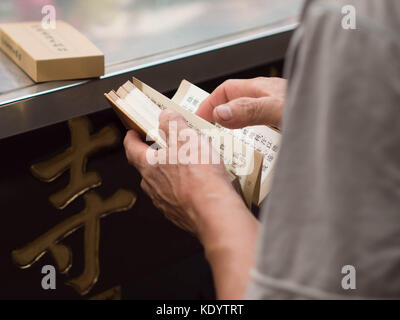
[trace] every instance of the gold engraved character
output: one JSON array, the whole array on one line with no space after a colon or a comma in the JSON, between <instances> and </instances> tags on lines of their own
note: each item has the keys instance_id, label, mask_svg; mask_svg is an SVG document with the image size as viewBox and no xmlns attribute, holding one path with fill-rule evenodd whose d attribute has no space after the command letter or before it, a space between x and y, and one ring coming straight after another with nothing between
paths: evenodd
<instances>
[{"instance_id":1,"label":"gold engraved character","mask_svg":"<svg viewBox=\"0 0 400 320\"><path fill-rule=\"evenodd\" d=\"M82 295L87 294L98 279L100 271L99 266L99 258L100 218L114 212L124 211L130 209L134 204L136 200L136 194L131 191L120 189L112 196L103 201L96 192L92 191L84 195L86 205L84 210L70 217L22 248L12 251L12 257L14 262L22 268L28 268L43 256L47 251L51 253L56 262L58 270L62 273L66 273L72 265L72 256L71 249L65 245L58 243L63 239L82 226L84 226L84 270L81 275L67 282L67 284L72 286Z\"/></svg>"},{"instance_id":2,"label":"gold engraved character","mask_svg":"<svg viewBox=\"0 0 400 320\"><path fill-rule=\"evenodd\" d=\"M34 176L43 181L50 182L56 179L70 168L70 178L68 186L49 197L49 201L58 209L63 209L71 202L80 195L93 188L101 185L102 181L100 175L96 172L86 172L86 168L87 158L94 153L106 147L110 147L116 145L119 141L120 135L117 129L111 126L105 127L97 133L92 135L90 133L92 128L89 119L84 117L73 119L68 121L71 134L71 146L61 153L49 160L38 163L31 166L31 171Z\"/></svg>"}]
</instances>

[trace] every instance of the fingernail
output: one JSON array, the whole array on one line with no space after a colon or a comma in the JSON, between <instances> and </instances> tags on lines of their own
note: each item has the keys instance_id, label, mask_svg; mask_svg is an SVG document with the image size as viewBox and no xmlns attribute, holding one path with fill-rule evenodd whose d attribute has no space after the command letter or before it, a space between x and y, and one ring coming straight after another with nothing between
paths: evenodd
<instances>
[{"instance_id":1,"label":"fingernail","mask_svg":"<svg viewBox=\"0 0 400 320\"><path fill-rule=\"evenodd\" d=\"M232 119L232 113L231 108L227 105L221 105L217 107L216 106L215 110L219 118L220 118L225 121L228 121Z\"/></svg>"}]
</instances>

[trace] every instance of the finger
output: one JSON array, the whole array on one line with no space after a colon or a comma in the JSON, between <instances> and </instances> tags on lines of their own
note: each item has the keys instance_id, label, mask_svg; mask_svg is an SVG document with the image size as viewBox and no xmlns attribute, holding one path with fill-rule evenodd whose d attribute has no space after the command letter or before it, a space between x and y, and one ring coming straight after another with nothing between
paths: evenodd
<instances>
[{"instance_id":1,"label":"finger","mask_svg":"<svg viewBox=\"0 0 400 320\"><path fill-rule=\"evenodd\" d=\"M189 223L185 220L178 217L173 217L166 215L165 216L166 218L176 226L179 227L179 228L191 233L194 235L196 235L196 230L193 225Z\"/></svg>"},{"instance_id":2,"label":"finger","mask_svg":"<svg viewBox=\"0 0 400 320\"><path fill-rule=\"evenodd\" d=\"M156 152L152 149L142 141L138 133L133 130L129 130L126 135L124 140L124 144L126 156L129 163L135 167L140 170L144 168L147 164L146 153L149 152Z\"/></svg>"},{"instance_id":3,"label":"finger","mask_svg":"<svg viewBox=\"0 0 400 320\"><path fill-rule=\"evenodd\" d=\"M214 108L222 104L224 104L234 99L241 97L254 97L254 98L262 96L264 93L260 85L257 85L259 78L253 79L231 79L224 82L213 91L201 104L196 112L197 115L201 117L210 122L214 120L213 116L213 112Z\"/></svg>"},{"instance_id":4,"label":"finger","mask_svg":"<svg viewBox=\"0 0 400 320\"><path fill-rule=\"evenodd\" d=\"M145 193L151 197L152 188L150 186L144 179L142 179L140 185L140 186Z\"/></svg>"},{"instance_id":5,"label":"finger","mask_svg":"<svg viewBox=\"0 0 400 320\"><path fill-rule=\"evenodd\" d=\"M189 128L184 117L179 113L169 109L167 109L162 111L159 117L159 129L164 133L167 144L173 143L178 144L178 137L181 130Z\"/></svg>"},{"instance_id":6,"label":"finger","mask_svg":"<svg viewBox=\"0 0 400 320\"><path fill-rule=\"evenodd\" d=\"M150 197L152 201L155 206L162 210L165 217L167 219L179 227L194 234L195 234L195 230L194 228L186 219L175 214L169 214L163 210L162 209L160 205L160 203L161 203L157 197L157 195L152 188L148 182L144 179L142 179L140 185L140 186L145 193Z\"/></svg>"},{"instance_id":7,"label":"finger","mask_svg":"<svg viewBox=\"0 0 400 320\"><path fill-rule=\"evenodd\" d=\"M270 97L263 97L261 98L241 98L235 99L225 104L216 107L213 112L213 116L216 122L217 122L225 127L234 129L254 125L271 125L276 127L280 127L280 121L282 116L283 104L283 100L281 99Z\"/></svg>"}]
</instances>

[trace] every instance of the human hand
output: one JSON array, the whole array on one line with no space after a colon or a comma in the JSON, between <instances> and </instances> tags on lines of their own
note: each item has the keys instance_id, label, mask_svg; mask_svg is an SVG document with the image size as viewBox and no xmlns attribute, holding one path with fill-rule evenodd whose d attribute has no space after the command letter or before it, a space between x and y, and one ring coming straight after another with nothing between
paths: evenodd
<instances>
[{"instance_id":1,"label":"human hand","mask_svg":"<svg viewBox=\"0 0 400 320\"><path fill-rule=\"evenodd\" d=\"M162 111L159 121L160 128L166 135L167 149L155 150L143 143L138 134L132 130L127 133L124 142L128 161L137 168L142 175L141 187L151 198L156 206L162 210L167 218L178 226L195 234L203 245L205 250L205 255L212 268L218 299L238 299L243 298L249 279L250 270L254 264L254 258L256 242L258 231L258 221L248 210L240 197L233 188L223 163L213 164L194 164L183 162L179 157L179 149L184 145L190 144L190 156L196 155L192 160L208 158L201 155L206 154L212 160L216 152L206 140L194 145L191 138L188 143L183 137L195 137L202 138L192 129L188 128L184 119L179 113L168 111ZM167 161L164 165L162 161L175 146L178 150L178 160L175 165ZM182 140L174 141L168 137L176 134ZM175 121L177 132L172 132L170 124Z\"/></svg>"},{"instance_id":2,"label":"human hand","mask_svg":"<svg viewBox=\"0 0 400 320\"><path fill-rule=\"evenodd\" d=\"M213 229L219 218L211 218L212 213L219 208L218 203L228 198L232 203L243 202L232 186L222 160L216 164L211 164L211 158L220 159L220 157L205 138L192 129L188 127L182 115L172 111L165 110L160 114L159 124L160 130L165 133L168 148L157 150L153 149L143 142L137 133L132 130L127 133L124 142L128 161L139 170L143 178L141 184L142 189L149 195L156 207L160 208L168 219L178 226L195 234L202 240L205 236L205 229ZM182 157L180 150L183 145L188 143L187 139L191 145L190 152L190 159ZM209 164L200 164L202 154L209 155ZM177 142L170 139L172 135L179 138ZM177 129L176 133L170 132L173 128ZM169 126L174 121L176 126ZM177 157L173 155L174 149ZM171 160L176 160L174 165Z\"/></svg>"},{"instance_id":3,"label":"human hand","mask_svg":"<svg viewBox=\"0 0 400 320\"><path fill-rule=\"evenodd\" d=\"M202 103L196 112L196 114L210 122L215 121L225 127L233 129L237 128L241 128L252 125L270 125L276 127L280 127L283 109L285 102L286 87L287 81L281 78L271 78L259 77L252 79L235 79L227 80L214 90Z\"/></svg>"}]
</instances>

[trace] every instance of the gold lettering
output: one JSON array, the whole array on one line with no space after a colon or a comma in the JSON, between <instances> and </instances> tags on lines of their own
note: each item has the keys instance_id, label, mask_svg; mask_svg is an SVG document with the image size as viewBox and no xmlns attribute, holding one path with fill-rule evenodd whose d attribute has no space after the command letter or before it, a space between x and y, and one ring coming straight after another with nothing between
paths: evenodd
<instances>
[{"instance_id":1,"label":"gold lettering","mask_svg":"<svg viewBox=\"0 0 400 320\"><path fill-rule=\"evenodd\" d=\"M70 180L68 186L64 189L50 196L49 200L57 209L63 209L71 202L80 195L93 188L101 185L102 181L100 175L96 172L86 172L86 168L87 158L94 153L106 147L110 147L116 145L119 141L119 132L114 127L110 126L105 127L96 134L90 135L91 127L91 122L85 117L69 120L68 122L71 134L71 146L65 151L49 160L35 164L31 166L31 171L34 176L43 181L50 182L56 179L70 168Z\"/></svg>"},{"instance_id":2,"label":"gold lettering","mask_svg":"<svg viewBox=\"0 0 400 320\"><path fill-rule=\"evenodd\" d=\"M80 294L85 295L97 281L100 272L98 256L100 231L100 218L111 213L130 209L134 204L136 200L136 196L133 192L122 189L120 189L110 198L103 200L98 196L96 192L92 191L84 195L86 206L84 210L79 213L72 216L59 224L24 247L13 251L12 256L14 262L22 268L28 268L48 251L49 251L55 260L59 271L64 273L68 271L72 263L72 256L71 251L67 246L58 243L79 228L84 226L84 253L85 265L83 273L79 276L66 282L75 288Z\"/></svg>"}]
</instances>

